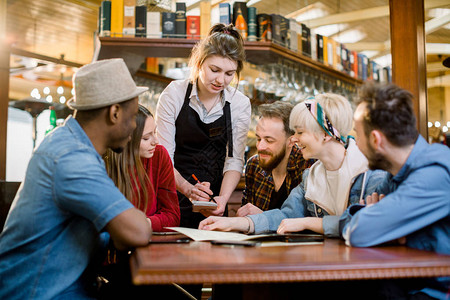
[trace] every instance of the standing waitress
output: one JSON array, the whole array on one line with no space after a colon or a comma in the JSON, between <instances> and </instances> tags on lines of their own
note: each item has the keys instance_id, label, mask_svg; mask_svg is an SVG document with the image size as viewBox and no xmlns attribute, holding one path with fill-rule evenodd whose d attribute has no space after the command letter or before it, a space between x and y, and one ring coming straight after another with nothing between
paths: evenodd
<instances>
[{"instance_id":1,"label":"standing waitress","mask_svg":"<svg viewBox=\"0 0 450 300\"><path fill-rule=\"evenodd\" d=\"M193 48L190 59L191 75L189 80L179 80L171 82L160 96L156 111L156 120L160 142L168 151L173 160L176 184L180 206L181 218L180 225L184 227L197 228L200 221L205 218L202 214L192 212L191 200L208 201L212 194L219 207L208 214L220 216L226 213L226 205L240 179L244 163L243 157L250 122L251 108L249 98L228 85L237 76L238 80L245 58L245 52L242 38L232 25L216 24L211 29L207 37L201 41ZM194 173L200 182L191 177Z\"/></svg>"}]
</instances>

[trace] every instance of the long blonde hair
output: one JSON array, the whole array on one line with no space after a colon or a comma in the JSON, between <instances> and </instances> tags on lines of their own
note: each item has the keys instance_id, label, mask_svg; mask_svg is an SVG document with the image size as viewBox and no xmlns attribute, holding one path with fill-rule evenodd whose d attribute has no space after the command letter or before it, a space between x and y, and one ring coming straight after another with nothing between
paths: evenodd
<instances>
[{"instance_id":1,"label":"long blonde hair","mask_svg":"<svg viewBox=\"0 0 450 300\"><path fill-rule=\"evenodd\" d=\"M149 205L154 200L149 198L149 192L153 191L153 187L140 158L139 153L140 145L146 119L153 116L148 109L139 104L139 111L136 120L136 128L133 133L131 140L124 149L122 153L116 153L108 149L104 157L103 157L108 175L126 198L137 208L145 213Z\"/></svg>"}]
</instances>

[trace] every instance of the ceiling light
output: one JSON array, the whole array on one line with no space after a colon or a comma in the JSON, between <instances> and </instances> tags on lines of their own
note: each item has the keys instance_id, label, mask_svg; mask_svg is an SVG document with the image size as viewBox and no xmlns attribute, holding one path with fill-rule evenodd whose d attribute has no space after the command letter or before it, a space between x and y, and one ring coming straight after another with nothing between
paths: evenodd
<instances>
[{"instance_id":1,"label":"ceiling light","mask_svg":"<svg viewBox=\"0 0 450 300\"><path fill-rule=\"evenodd\" d=\"M432 9L428 10L428 16L431 17L435 18L445 16L445 15L450 14L450 9L442 8L434 8L436 9Z\"/></svg>"},{"instance_id":2,"label":"ceiling light","mask_svg":"<svg viewBox=\"0 0 450 300\"><path fill-rule=\"evenodd\" d=\"M60 85L57 89L57 93L61 95L62 94L64 93L64 88L61 86Z\"/></svg>"},{"instance_id":3,"label":"ceiling light","mask_svg":"<svg viewBox=\"0 0 450 300\"><path fill-rule=\"evenodd\" d=\"M46 97L46 101L50 103L53 102L53 99L51 95L49 95Z\"/></svg>"},{"instance_id":4,"label":"ceiling light","mask_svg":"<svg viewBox=\"0 0 450 300\"><path fill-rule=\"evenodd\" d=\"M360 53L368 57L369 58L371 58L376 55L379 54L379 51L367 50L363 51L360 52Z\"/></svg>"},{"instance_id":5,"label":"ceiling light","mask_svg":"<svg viewBox=\"0 0 450 300\"><path fill-rule=\"evenodd\" d=\"M365 38L367 35L366 33L358 29L351 29L340 33L333 37L337 42L345 44L348 43L355 43Z\"/></svg>"},{"instance_id":6,"label":"ceiling light","mask_svg":"<svg viewBox=\"0 0 450 300\"><path fill-rule=\"evenodd\" d=\"M248 7L257 3L261 1L262 0L251 0L247 2L247 7Z\"/></svg>"},{"instance_id":7,"label":"ceiling light","mask_svg":"<svg viewBox=\"0 0 450 300\"><path fill-rule=\"evenodd\" d=\"M61 104L64 104L66 102L66 98L63 96L61 96L59 100Z\"/></svg>"},{"instance_id":8,"label":"ceiling light","mask_svg":"<svg viewBox=\"0 0 450 300\"><path fill-rule=\"evenodd\" d=\"M428 128L431 128L433 125L433 123L429 121L428 124Z\"/></svg>"},{"instance_id":9,"label":"ceiling light","mask_svg":"<svg viewBox=\"0 0 450 300\"><path fill-rule=\"evenodd\" d=\"M36 88L34 88L31 92L31 94L30 92L31 97L38 99L38 94L40 97L39 93L39 90Z\"/></svg>"},{"instance_id":10,"label":"ceiling light","mask_svg":"<svg viewBox=\"0 0 450 300\"><path fill-rule=\"evenodd\" d=\"M330 37L338 33L343 31L348 28L348 24L334 24L330 25L327 25L314 28L314 33L324 36Z\"/></svg>"},{"instance_id":11,"label":"ceiling light","mask_svg":"<svg viewBox=\"0 0 450 300\"><path fill-rule=\"evenodd\" d=\"M442 132L443 131L445 134L448 130L448 127L447 126L443 126Z\"/></svg>"},{"instance_id":12,"label":"ceiling light","mask_svg":"<svg viewBox=\"0 0 450 300\"><path fill-rule=\"evenodd\" d=\"M436 121L435 123L435 127L439 128L441 125L439 121Z\"/></svg>"},{"instance_id":13,"label":"ceiling light","mask_svg":"<svg viewBox=\"0 0 450 300\"><path fill-rule=\"evenodd\" d=\"M290 18L294 18L299 22L304 22L308 20L319 18L326 16L330 14L329 9L329 8L320 2L318 2L307 6L288 15L286 17Z\"/></svg>"},{"instance_id":14,"label":"ceiling light","mask_svg":"<svg viewBox=\"0 0 450 300\"><path fill-rule=\"evenodd\" d=\"M392 58L391 54L389 54L373 59L376 63L382 67L384 67L392 65Z\"/></svg>"},{"instance_id":15,"label":"ceiling light","mask_svg":"<svg viewBox=\"0 0 450 300\"><path fill-rule=\"evenodd\" d=\"M50 88L48 87L44 87L43 92L43 93L47 95L50 94Z\"/></svg>"}]
</instances>

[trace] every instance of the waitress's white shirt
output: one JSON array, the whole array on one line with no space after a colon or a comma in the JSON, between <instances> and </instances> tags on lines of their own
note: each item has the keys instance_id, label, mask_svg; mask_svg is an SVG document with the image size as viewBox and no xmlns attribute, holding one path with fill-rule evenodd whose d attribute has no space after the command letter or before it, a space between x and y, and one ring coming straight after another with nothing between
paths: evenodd
<instances>
[{"instance_id":1,"label":"waitress's white shirt","mask_svg":"<svg viewBox=\"0 0 450 300\"><path fill-rule=\"evenodd\" d=\"M208 113L205 107L198 98L197 86L194 82L190 97L190 101L189 105L199 116L202 121L207 124L212 123L223 115L223 108L226 101L230 103L231 120L233 140L233 158L226 157L223 172L231 170L242 172L244 164L243 156L247 142L247 136L251 119L251 106L249 98L237 90L229 86L224 91L224 96ZM156 110L156 122L159 142L166 148L173 162L174 154L176 146L175 137L176 129L175 122L182 108L189 81L190 80L177 80L171 82L162 93L159 99Z\"/></svg>"}]
</instances>

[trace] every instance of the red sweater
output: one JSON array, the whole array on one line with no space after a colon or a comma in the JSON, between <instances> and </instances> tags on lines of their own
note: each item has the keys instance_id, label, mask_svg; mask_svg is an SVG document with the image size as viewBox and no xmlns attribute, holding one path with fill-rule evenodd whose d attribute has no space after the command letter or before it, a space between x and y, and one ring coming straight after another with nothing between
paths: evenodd
<instances>
[{"instance_id":1,"label":"red sweater","mask_svg":"<svg viewBox=\"0 0 450 300\"><path fill-rule=\"evenodd\" d=\"M180 225L180 212L178 199L176 189L173 166L169 155L166 149L162 145L157 145L153 157L149 159L143 157L142 162L154 189L150 190L148 199L156 199L156 201L151 201L147 208L146 215L151 220L153 232L166 231L163 227L175 227Z\"/></svg>"}]
</instances>

